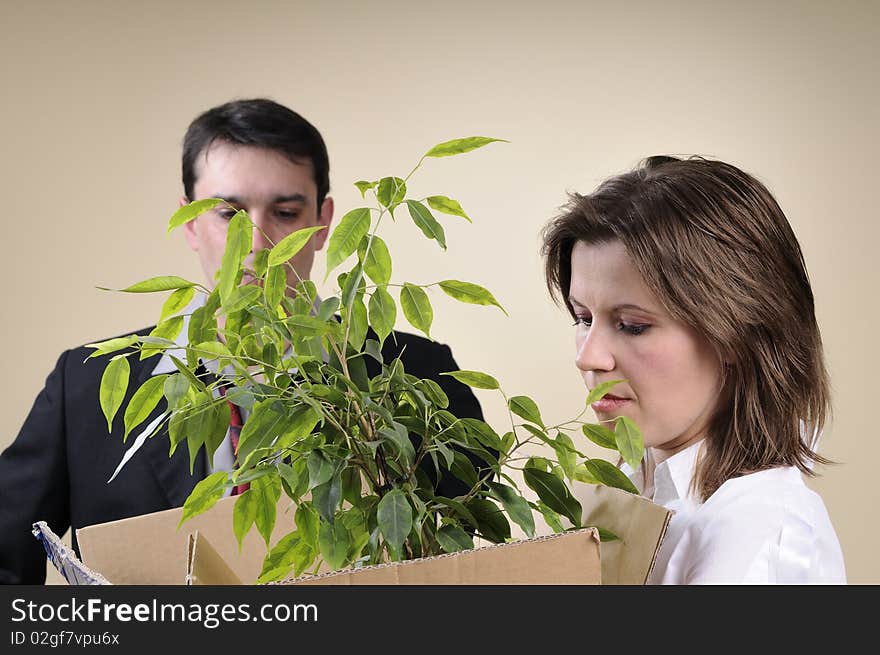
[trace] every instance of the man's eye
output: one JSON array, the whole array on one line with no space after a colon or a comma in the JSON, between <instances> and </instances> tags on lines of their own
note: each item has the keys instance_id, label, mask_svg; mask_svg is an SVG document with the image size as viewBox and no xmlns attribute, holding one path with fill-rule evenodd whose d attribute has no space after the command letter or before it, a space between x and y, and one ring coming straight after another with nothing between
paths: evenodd
<instances>
[{"instance_id":1,"label":"man's eye","mask_svg":"<svg viewBox=\"0 0 880 655\"><path fill-rule=\"evenodd\" d=\"M277 210L276 214L280 219L285 220L295 220L299 217L300 213L298 211L290 210Z\"/></svg>"},{"instance_id":2,"label":"man's eye","mask_svg":"<svg viewBox=\"0 0 880 655\"><path fill-rule=\"evenodd\" d=\"M217 213L219 217L225 220L230 220L236 214L235 210L228 208L224 208L219 210L218 208Z\"/></svg>"}]
</instances>

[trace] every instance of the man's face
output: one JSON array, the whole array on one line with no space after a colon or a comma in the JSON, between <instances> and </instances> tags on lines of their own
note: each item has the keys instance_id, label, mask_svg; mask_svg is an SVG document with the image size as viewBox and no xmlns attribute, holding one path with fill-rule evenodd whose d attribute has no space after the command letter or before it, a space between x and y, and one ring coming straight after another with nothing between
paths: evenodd
<instances>
[{"instance_id":1,"label":"man's face","mask_svg":"<svg viewBox=\"0 0 880 655\"><path fill-rule=\"evenodd\" d=\"M193 200L208 198L222 198L236 209L222 204L184 225L184 230L188 244L198 255L209 287L214 288L216 273L220 267L226 244L228 223L237 209L246 211L255 226L253 233L253 250L245 260L245 268L251 268L255 252L270 247L300 228L322 225L328 228L317 232L306 246L290 260L294 270L287 266L288 294L303 279L309 278L316 251L321 249L327 238L333 212L333 200L327 197L317 208L317 189L310 162L295 163L279 152L259 147L235 145L222 141L216 141L198 156ZM182 197L181 205L189 202Z\"/></svg>"}]
</instances>

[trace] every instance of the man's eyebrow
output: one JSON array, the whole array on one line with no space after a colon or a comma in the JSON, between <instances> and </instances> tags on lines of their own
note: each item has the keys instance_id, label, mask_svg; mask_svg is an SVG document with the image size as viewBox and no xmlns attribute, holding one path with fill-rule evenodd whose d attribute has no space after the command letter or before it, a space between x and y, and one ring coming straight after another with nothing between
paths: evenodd
<instances>
[{"instance_id":1,"label":"man's eyebrow","mask_svg":"<svg viewBox=\"0 0 880 655\"><path fill-rule=\"evenodd\" d=\"M273 204L292 202L297 202L305 204L308 201L305 195L301 193L295 193L288 195L276 196L273 200Z\"/></svg>"},{"instance_id":2,"label":"man's eyebrow","mask_svg":"<svg viewBox=\"0 0 880 655\"><path fill-rule=\"evenodd\" d=\"M290 194L277 196L272 199L272 204L295 202L304 204L307 203L307 199L305 195L301 193ZM221 194L217 194L211 197L220 199L232 205L239 205L243 202L241 197L233 195L234 196L226 196Z\"/></svg>"}]
</instances>

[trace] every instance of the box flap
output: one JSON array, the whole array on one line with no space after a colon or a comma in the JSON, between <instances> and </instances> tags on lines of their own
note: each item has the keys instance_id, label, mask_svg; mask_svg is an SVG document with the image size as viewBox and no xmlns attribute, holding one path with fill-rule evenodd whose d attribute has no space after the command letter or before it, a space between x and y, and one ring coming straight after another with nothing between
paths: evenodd
<instances>
[{"instance_id":1,"label":"box flap","mask_svg":"<svg viewBox=\"0 0 880 655\"><path fill-rule=\"evenodd\" d=\"M212 546L206 537L201 537L197 530L195 533L189 535L188 564L186 579L186 585L242 585L242 581L232 570Z\"/></svg>"},{"instance_id":2,"label":"box flap","mask_svg":"<svg viewBox=\"0 0 880 655\"><path fill-rule=\"evenodd\" d=\"M177 508L81 528L76 531L82 562L92 569L100 572L114 584L143 584L182 585L189 569L189 535L196 531L209 538L212 546L239 579L250 585L259 577L267 546L255 528L246 535L240 552L233 530L232 514L237 495L220 499L211 510L189 520L177 529L183 509ZM292 514L286 514L292 502L282 494L277 507L278 514L271 540L273 544L293 528Z\"/></svg>"},{"instance_id":3,"label":"box flap","mask_svg":"<svg viewBox=\"0 0 880 655\"><path fill-rule=\"evenodd\" d=\"M671 511L645 498L614 488L576 482L572 487L572 492L583 508L584 523L609 530L619 537L621 541L604 541L601 545L602 584L640 585L645 584L651 571L671 517Z\"/></svg>"}]
</instances>

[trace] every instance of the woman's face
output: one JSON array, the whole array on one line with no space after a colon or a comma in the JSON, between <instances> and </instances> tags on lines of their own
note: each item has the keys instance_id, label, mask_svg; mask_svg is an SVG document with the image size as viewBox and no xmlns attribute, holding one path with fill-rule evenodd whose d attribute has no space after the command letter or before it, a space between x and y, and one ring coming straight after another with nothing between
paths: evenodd
<instances>
[{"instance_id":1,"label":"woman's face","mask_svg":"<svg viewBox=\"0 0 880 655\"><path fill-rule=\"evenodd\" d=\"M693 329L671 317L646 285L619 240L596 245L578 242L572 251L569 299L576 316L576 363L589 390L606 381L622 379L605 398L592 405L599 421L608 421L622 415L632 419L641 429L646 446L652 447L656 462L661 461L704 437L706 427L718 402L720 386L720 365L708 342Z\"/></svg>"}]
</instances>

